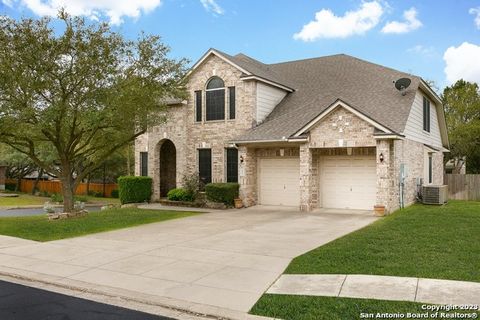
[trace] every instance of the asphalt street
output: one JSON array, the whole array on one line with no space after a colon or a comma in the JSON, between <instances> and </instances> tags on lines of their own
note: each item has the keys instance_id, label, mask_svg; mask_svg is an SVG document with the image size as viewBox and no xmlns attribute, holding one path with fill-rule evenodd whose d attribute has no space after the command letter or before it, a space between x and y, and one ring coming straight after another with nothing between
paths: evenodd
<instances>
[{"instance_id":1,"label":"asphalt street","mask_svg":"<svg viewBox=\"0 0 480 320\"><path fill-rule=\"evenodd\" d=\"M106 320L115 320L119 319L132 320L172 320L174 319L149 314L132 310L87 300L20 285L8 282L0 281L0 319L3 320Z\"/></svg>"}]
</instances>

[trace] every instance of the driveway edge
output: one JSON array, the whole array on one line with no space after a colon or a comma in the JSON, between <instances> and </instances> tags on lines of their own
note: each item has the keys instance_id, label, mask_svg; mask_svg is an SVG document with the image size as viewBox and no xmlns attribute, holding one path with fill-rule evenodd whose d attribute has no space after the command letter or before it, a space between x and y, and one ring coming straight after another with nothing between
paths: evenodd
<instances>
[{"instance_id":1,"label":"driveway edge","mask_svg":"<svg viewBox=\"0 0 480 320\"><path fill-rule=\"evenodd\" d=\"M53 277L49 280L40 279L36 277L19 274L0 270L0 277L4 280L49 291L51 291L80 298L141 311L152 314L156 314L171 317L178 317L175 319L196 319L201 320L205 319L232 320L270 320L274 318L253 315L237 311L206 305L194 303L172 298L160 297L151 296L132 291L104 286L99 285L95 285L95 289L89 288L88 284L83 282L64 278L57 278ZM72 283L67 284L57 281L62 279Z\"/></svg>"}]
</instances>

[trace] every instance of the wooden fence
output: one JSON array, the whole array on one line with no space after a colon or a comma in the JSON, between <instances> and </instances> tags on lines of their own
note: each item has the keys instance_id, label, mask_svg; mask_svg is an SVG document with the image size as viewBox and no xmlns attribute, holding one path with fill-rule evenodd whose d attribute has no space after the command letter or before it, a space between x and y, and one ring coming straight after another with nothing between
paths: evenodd
<instances>
[{"instance_id":1,"label":"wooden fence","mask_svg":"<svg viewBox=\"0 0 480 320\"><path fill-rule=\"evenodd\" d=\"M57 180L52 180L48 181L38 181L38 190L42 192L42 191L47 192L50 194L57 193L61 193L61 182ZM19 190L22 192L31 193L34 185L34 180L22 179L21 181ZM99 183L89 183L89 190L92 191L103 193L104 185ZM105 197L111 197L112 190L118 189L117 184L105 184ZM87 183L81 183L77 188L75 194L79 195L83 195L87 194ZM17 180L7 179L5 183L17 184Z\"/></svg>"},{"instance_id":2,"label":"wooden fence","mask_svg":"<svg viewBox=\"0 0 480 320\"><path fill-rule=\"evenodd\" d=\"M480 174L445 174L444 179L444 183L448 185L449 199L456 200L473 200L480 201Z\"/></svg>"}]
</instances>

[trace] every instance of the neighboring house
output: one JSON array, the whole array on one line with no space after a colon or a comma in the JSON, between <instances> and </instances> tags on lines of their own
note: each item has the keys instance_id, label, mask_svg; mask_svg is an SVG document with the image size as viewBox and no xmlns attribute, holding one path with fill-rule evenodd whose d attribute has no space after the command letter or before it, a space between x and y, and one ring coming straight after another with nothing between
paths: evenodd
<instances>
[{"instance_id":1,"label":"neighboring house","mask_svg":"<svg viewBox=\"0 0 480 320\"><path fill-rule=\"evenodd\" d=\"M445 164L445 173L450 174L466 174L466 157L461 157L463 158L456 158L448 160Z\"/></svg>"},{"instance_id":2,"label":"neighboring house","mask_svg":"<svg viewBox=\"0 0 480 320\"><path fill-rule=\"evenodd\" d=\"M443 108L440 99L421 78L345 55L338 55L266 65L243 54L232 56L211 48L188 72L188 101L172 102L167 111L169 119L166 124L152 128L136 141L136 175L150 175L153 179L153 199L164 197L169 190L180 185L184 174L198 173L204 182L239 182L240 196L247 207L257 204L295 206L306 211L321 207L329 208L373 209L373 205L385 205L388 212L399 207L401 171L405 174L404 197L406 205L414 202L418 185L423 178L423 184L443 184L443 154L449 147ZM396 90L393 82L403 77L411 78L412 83L403 93Z\"/></svg>"}]
</instances>

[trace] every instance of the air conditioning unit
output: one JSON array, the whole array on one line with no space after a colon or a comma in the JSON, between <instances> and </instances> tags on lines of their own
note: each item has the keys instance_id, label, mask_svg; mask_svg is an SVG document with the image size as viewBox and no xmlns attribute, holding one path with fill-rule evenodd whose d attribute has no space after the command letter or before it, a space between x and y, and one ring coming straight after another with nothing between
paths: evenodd
<instances>
[{"instance_id":1,"label":"air conditioning unit","mask_svg":"<svg viewBox=\"0 0 480 320\"><path fill-rule=\"evenodd\" d=\"M422 191L422 195L423 203L426 204L433 204L442 205L446 203L447 203L448 197L448 186L446 185L426 185L428 186L423 186Z\"/></svg>"}]
</instances>

